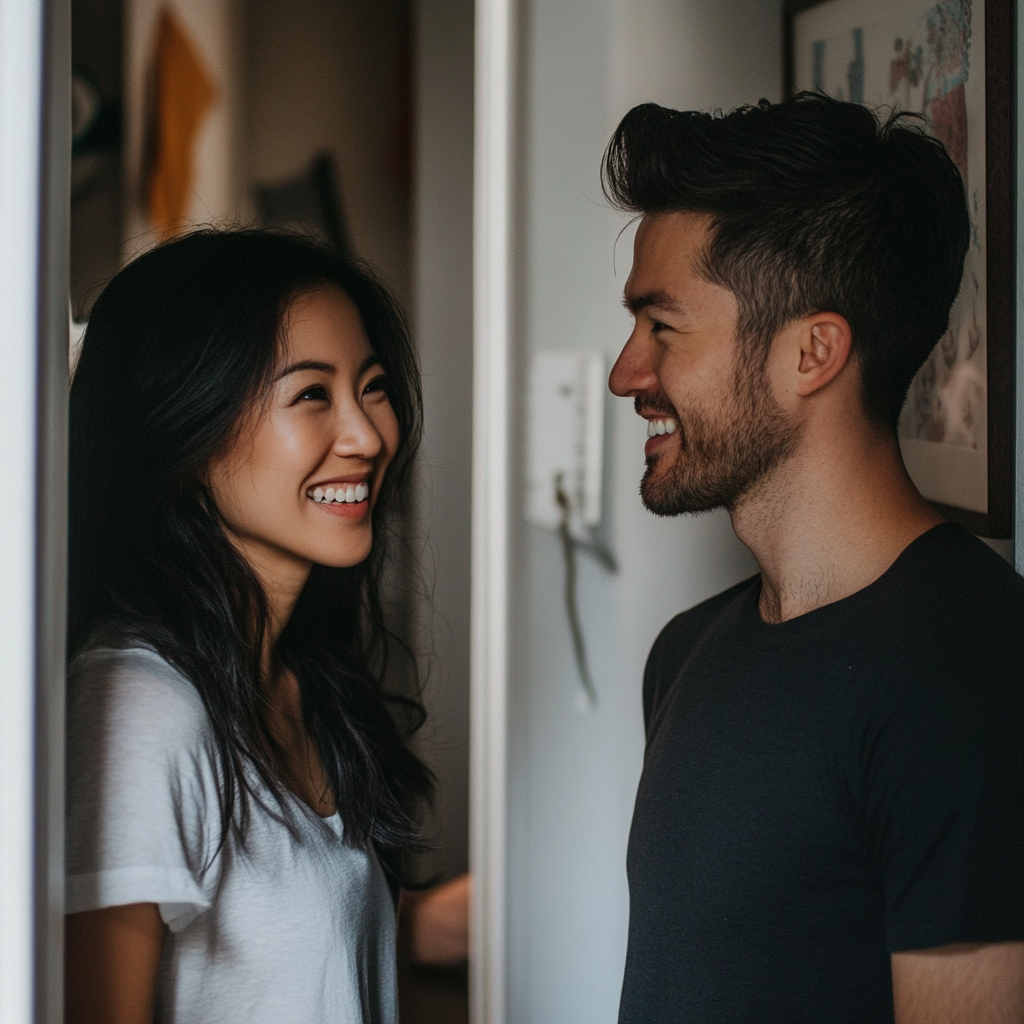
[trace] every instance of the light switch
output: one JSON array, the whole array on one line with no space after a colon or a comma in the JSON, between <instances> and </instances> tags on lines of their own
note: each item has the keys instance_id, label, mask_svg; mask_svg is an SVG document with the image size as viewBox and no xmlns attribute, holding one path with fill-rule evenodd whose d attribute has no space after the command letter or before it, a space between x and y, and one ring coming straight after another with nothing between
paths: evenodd
<instances>
[{"instance_id":1,"label":"light switch","mask_svg":"<svg viewBox=\"0 0 1024 1024\"><path fill-rule=\"evenodd\" d=\"M606 367L604 354L587 349L535 352L531 358L528 377L527 414L526 516L530 523L557 531L562 514L555 496L556 481L560 478L570 506L570 525L573 533L581 536L600 524Z\"/></svg>"}]
</instances>

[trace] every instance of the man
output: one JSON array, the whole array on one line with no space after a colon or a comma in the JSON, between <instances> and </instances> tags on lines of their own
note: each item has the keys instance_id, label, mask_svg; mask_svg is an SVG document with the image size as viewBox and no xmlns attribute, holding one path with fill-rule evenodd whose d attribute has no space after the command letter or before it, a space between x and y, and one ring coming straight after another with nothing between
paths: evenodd
<instances>
[{"instance_id":1,"label":"man","mask_svg":"<svg viewBox=\"0 0 1024 1024\"><path fill-rule=\"evenodd\" d=\"M901 459L895 427L910 381L947 328L970 234L962 180L941 145L905 116L882 121L862 106L806 95L716 116L644 105L625 116L606 153L605 190L619 207L642 215L624 298L636 324L610 375L611 391L631 398L649 425L641 498L659 516L727 508L736 533L755 555L762 573L670 621L651 651L644 682L647 746L627 857L632 910L619 1024L780 1024L896 1021L900 1024L1021 1024L1024 1011L1024 580L968 531L943 521L912 485Z\"/></svg>"}]
</instances>

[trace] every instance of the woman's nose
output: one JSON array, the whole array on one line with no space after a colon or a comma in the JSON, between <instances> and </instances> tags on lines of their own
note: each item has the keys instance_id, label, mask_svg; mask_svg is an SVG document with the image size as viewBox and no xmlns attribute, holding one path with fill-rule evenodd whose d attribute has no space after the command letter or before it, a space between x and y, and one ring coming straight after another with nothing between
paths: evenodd
<instances>
[{"instance_id":1,"label":"woman's nose","mask_svg":"<svg viewBox=\"0 0 1024 1024\"><path fill-rule=\"evenodd\" d=\"M356 402L339 410L336 427L337 431L333 447L337 454L347 457L375 458L380 452L383 446L383 438L373 421L364 409Z\"/></svg>"}]
</instances>

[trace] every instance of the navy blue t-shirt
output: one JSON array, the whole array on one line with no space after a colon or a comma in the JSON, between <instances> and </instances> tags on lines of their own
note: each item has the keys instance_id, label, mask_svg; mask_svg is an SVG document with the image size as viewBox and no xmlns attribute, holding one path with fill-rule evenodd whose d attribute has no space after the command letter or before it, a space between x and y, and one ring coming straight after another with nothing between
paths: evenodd
<instances>
[{"instance_id":1,"label":"navy blue t-shirt","mask_svg":"<svg viewBox=\"0 0 1024 1024\"><path fill-rule=\"evenodd\" d=\"M630 926L619 1024L831 1024L893 1021L890 953L955 943L1024 940L1024 580L986 546L958 526L943 523L914 541L880 579L852 596L781 624L768 625L759 616L760 577L755 577L671 620L652 648L643 683L647 744L629 844Z\"/></svg>"}]
</instances>

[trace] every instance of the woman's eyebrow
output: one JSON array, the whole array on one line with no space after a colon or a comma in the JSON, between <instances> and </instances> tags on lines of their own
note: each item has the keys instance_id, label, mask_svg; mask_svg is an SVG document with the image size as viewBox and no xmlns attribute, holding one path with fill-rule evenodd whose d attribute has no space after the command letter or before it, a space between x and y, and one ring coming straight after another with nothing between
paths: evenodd
<instances>
[{"instance_id":1,"label":"woman's eyebrow","mask_svg":"<svg viewBox=\"0 0 1024 1024\"><path fill-rule=\"evenodd\" d=\"M377 366L384 368L381 360L375 353L371 353L363 362L361 365L357 375L360 376L372 367Z\"/></svg>"},{"instance_id":2,"label":"woman's eyebrow","mask_svg":"<svg viewBox=\"0 0 1024 1024\"><path fill-rule=\"evenodd\" d=\"M333 364L312 360L304 360L286 365L274 378L275 382L280 380L293 373L305 370L312 370L321 371L332 375L336 373L336 368Z\"/></svg>"}]
</instances>

